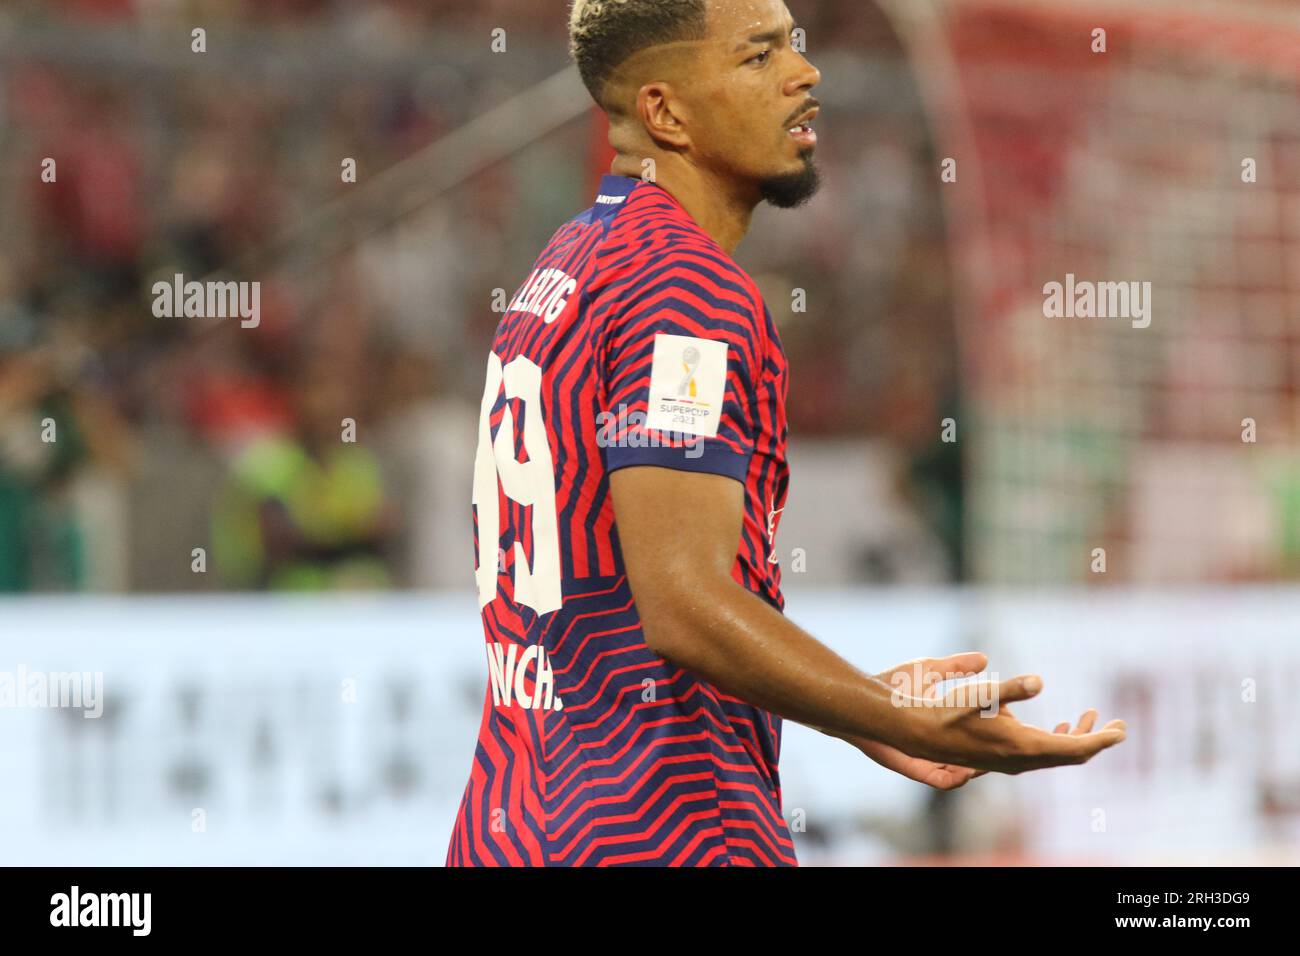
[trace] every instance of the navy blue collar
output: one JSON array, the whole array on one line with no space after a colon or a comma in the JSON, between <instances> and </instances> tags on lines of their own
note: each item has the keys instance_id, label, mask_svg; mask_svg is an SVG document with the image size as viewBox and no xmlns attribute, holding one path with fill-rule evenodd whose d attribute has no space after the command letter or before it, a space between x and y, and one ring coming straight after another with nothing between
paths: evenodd
<instances>
[{"instance_id":1,"label":"navy blue collar","mask_svg":"<svg viewBox=\"0 0 1300 956\"><path fill-rule=\"evenodd\" d=\"M620 175L606 174L601 179L595 205L597 211L616 210L621 207L629 195L642 181L638 178Z\"/></svg>"}]
</instances>

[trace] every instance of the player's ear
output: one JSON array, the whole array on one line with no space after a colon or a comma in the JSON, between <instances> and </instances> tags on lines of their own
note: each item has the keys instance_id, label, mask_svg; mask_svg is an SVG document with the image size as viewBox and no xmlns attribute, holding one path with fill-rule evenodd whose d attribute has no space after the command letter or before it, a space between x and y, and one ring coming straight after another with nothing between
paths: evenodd
<instances>
[{"instance_id":1,"label":"player's ear","mask_svg":"<svg viewBox=\"0 0 1300 956\"><path fill-rule=\"evenodd\" d=\"M690 139L684 124L684 104L668 82L659 81L642 86L637 94L637 112L647 133L654 142L662 146L681 148L689 145Z\"/></svg>"}]
</instances>

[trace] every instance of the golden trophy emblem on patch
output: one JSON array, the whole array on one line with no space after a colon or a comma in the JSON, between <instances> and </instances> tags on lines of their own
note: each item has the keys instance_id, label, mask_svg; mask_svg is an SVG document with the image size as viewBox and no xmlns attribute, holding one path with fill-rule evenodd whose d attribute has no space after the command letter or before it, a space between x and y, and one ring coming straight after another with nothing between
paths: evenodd
<instances>
[{"instance_id":1,"label":"golden trophy emblem on patch","mask_svg":"<svg viewBox=\"0 0 1300 956\"><path fill-rule=\"evenodd\" d=\"M693 346L685 348L682 354L682 363L685 371L685 375L678 387L677 392L679 396L688 395L693 398L697 395L695 379L695 373L700 363L701 357L699 350Z\"/></svg>"}]
</instances>

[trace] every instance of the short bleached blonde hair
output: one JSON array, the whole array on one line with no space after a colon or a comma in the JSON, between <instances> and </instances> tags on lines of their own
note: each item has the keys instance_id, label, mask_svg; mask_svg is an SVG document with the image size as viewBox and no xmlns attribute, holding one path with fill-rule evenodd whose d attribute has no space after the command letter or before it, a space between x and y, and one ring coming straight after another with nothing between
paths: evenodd
<instances>
[{"instance_id":1,"label":"short bleached blonde hair","mask_svg":"<svg viewBox=\"0 0 1300 956\"><path fill-rule=\"evenodd\" d=\"M707 33L706 0L572 0L569 23L570 51L585 85L595 101L604 108L603 96L605 85L617 68L636 53L666 43L704 39Z\"/></svg>"}]
</instances>

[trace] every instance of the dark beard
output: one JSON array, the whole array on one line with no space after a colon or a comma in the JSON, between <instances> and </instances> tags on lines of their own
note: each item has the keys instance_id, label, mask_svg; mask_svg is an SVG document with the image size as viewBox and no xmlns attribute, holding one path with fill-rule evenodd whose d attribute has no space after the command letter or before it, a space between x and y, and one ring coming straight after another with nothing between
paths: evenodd
<instances>
[{"instance_id":1,"label":"dark beard","mask_svg":"<svg viewBox=\"0 0 1300 956\"><path fill-rule=\"evenodd\" d=\"M803 153L804 168L798 172L769 177L759 181L758 185L763 200L778 208L789 209L803 205L813 197L820 187L821 183L820 173L812 159L811 151Z\"/></svg>"}]
</instances>

